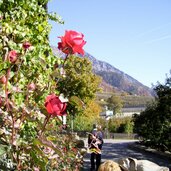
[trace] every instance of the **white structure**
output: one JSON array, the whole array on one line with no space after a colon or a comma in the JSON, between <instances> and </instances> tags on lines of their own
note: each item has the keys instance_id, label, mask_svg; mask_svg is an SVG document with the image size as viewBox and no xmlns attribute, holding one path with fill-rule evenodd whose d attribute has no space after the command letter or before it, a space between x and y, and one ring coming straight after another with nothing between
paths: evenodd
<instances>
[{"instance_id":1,"label":"white structure","mask_svg":"<svg viewBox=\"0 0 171 171\"><path fill-rule=\"evenodd\" d=\"M146 109L144 108L146 107L136 107L132 108L123 108L121 111L121 113L116 114L115 117L130 117L134 114L139 114Z\"/></svg>"},{"instance_id":2,"label":"white structure","mask_svg":"<svg viewBox=\"0 0 171 171\"><path fill-rule=\"evenodd\" d=\"M146 107L141 107L127 108L123 108L119 114L118 112L115 116L113 113L113 111L109 110L108 111L106 106L105 108L105 111L101 112L100 115L102 118L106 118L117 117L130 117L134 114L139 114L146 109L144 108Z\"/></svg>"},{"instance_id":3,"label":"white structure","mask_svg":"<svg viewBox=\"0 0 171 171\"><path fill-rule=\"evenodd\" d=\"M108 108L109 107L105 106L105 111L102 112L101 111L100 116L104 118L109 118L113 116L113 111L112 110L108 110Z\"/></svg>"}]
</instances>

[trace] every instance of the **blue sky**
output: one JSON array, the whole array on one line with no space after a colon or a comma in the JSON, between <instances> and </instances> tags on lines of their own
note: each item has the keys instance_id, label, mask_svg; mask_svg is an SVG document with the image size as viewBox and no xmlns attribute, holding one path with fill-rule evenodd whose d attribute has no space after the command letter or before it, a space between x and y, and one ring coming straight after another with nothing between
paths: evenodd
<instances>
[{"instance_id":1,"label":"blue sky","mask_svg":"<svg viewBox=\"0 0 171 171\"><path fill-rule=\"evenodd\" d=\"M151 87L152 84L156 85L157 81L163 84L166 78L166 73L170 78L171 62L171 0L83 0L51 0L48 4L48 12L55 12L61 16L65 23L61 25L54 22L50 22L52 25L52 29L50 35L50 43L55 46L60 40L57 36L63 36L66 30L73 30L84 33L84 38L87 42L83 49L98 59L109 63L118 69L126 73L145 85Z\"/></svg>"}]
</instances>

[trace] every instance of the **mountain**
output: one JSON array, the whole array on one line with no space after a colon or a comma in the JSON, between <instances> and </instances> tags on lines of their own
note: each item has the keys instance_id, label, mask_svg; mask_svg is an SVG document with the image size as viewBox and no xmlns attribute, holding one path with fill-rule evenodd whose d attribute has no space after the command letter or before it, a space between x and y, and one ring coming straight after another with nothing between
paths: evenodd
<instances>
[{"instance_id":1,"label":"mountain","mask_svg":"<svg viewBox=\"0 0 171 171\"><path fill-rule=\"evenodd\" d=\"M92 62L93 70L94 73L102 77L102 81L101 85L100 85L105 92L125 92L129 94L145 96L152 96L153 93L151 89L148 87L144 85L132 77L122 71L121 71L108 63L103 61L98 60L90 54L86 52L85 53L84 57L88 57L91 62ZM55 55L59 55L60 56L62 55L56 47L52 46L52 50Z\"/></svg>"}]
</instances>

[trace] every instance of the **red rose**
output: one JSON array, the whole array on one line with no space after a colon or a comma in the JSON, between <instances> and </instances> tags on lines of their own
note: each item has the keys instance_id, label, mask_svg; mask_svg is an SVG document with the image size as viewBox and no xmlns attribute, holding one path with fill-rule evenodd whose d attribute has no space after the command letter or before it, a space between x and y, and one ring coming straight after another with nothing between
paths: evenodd
<instances>
[{"instance_id":1,"label":"red rose","mask_svg":"<svg viewBox=\"0 0 171 171\"><path fill-rule=\"evenodd\" d=\"M58 116L56 115L61 116L66 115L66 104L67 106L66 102L61 102L61 101L58 96L54 95L56 94L52 94L50 95L49 95L46 97L45 104L46 109L48 113L54 116Z\"/></svg>"},{"instance_id":2,"label":"red rose","mask_svg":"<svg viewBox=\"0 0 171 171\"><path fill-rule=\"evenodd\" d=\"M24 42L23 45L22 45L25 50L29 49L31 46L32 45L28 42Z\"/></svg>"},{"instance_id":3,"label":"red rose","mask_svg":"<svg viewBox=\"0 0 171 171\"><path fill-rule=\"evenodd\" d=\"M15 50L11 50L8 54L8 60L12 63L14 63L17 59L17 52Z\"/></svg>"},{"instance_id":4,"label":"red rose","mask_svg":"<svg viewBox=\"0 0 171 171\"><path fill-rule=\"evenodd\" d=\"M78 53L84 55L84 52L83 47L86 43L87 42L83 40L84 35L81 33L79 33L75 31L69 30L68 32L66 29L65 34L63 37L59 37L61 40L62 41L58 43L58 49L63 50L61 51L65 53L66 54L73 54Z\"/></svg>"}]
</instances>

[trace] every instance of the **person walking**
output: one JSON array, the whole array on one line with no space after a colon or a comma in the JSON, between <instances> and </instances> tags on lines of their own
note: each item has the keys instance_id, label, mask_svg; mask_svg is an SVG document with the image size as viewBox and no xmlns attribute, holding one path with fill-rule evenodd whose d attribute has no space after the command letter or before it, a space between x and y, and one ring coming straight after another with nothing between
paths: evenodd
<instances>
[{"instance_id":1,"label":"person walking","mask_svg":"<svg viewBox=\"0 0 171 171\"><path fill-rule=\"evenodd\" d=\"M101 163L101 152L103 144L103 134L101 128L101 126L99 125L93 125L94 129L93 128L92 133L89 134L88 139L88 146L91 153L90 161L91 163L91 171L95 171L95 170L97 171Z\"/></svg>"}]
</instances>

